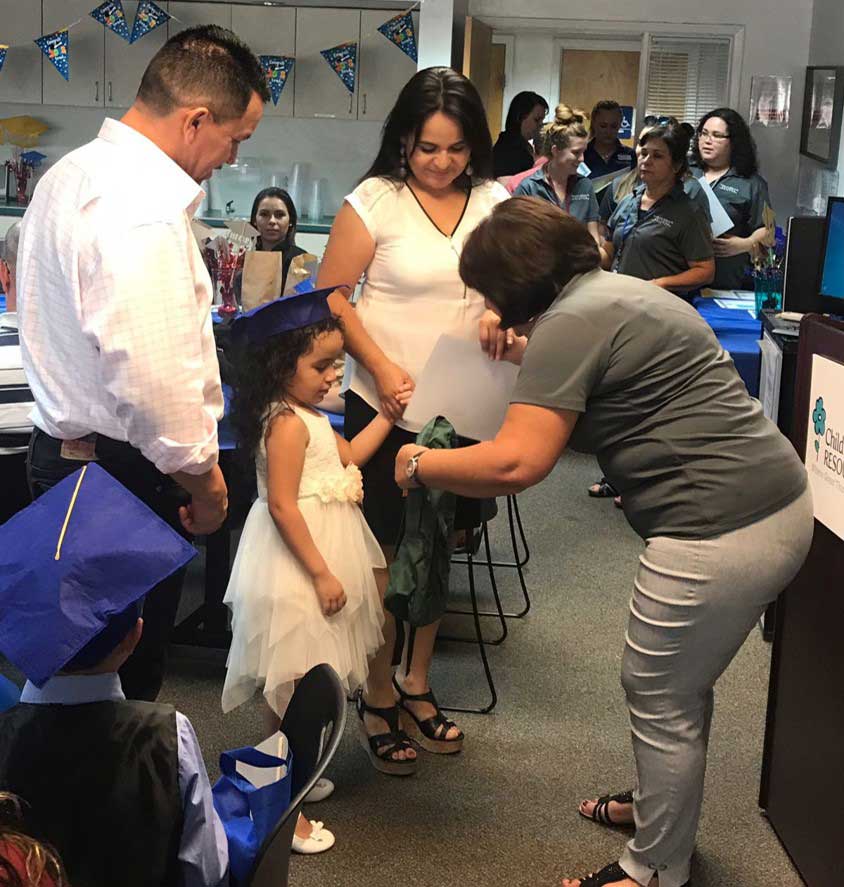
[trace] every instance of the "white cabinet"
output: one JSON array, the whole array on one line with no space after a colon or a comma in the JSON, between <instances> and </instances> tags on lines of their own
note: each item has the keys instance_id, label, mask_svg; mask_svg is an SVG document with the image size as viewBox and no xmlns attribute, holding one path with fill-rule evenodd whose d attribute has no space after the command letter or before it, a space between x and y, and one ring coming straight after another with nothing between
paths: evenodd
<instances>
[{"instance_id":1,"label":"white cabinet","mask_svg":"<svg viewBox=\"0 0 844 887\"><path fill-rule=\"evenodd\" d=\"M381 121L385 120L403 86L416 72L417 64L394 43L378 31L378 27L402 10L361 10L358 86L359 95L358 120ZM418 12L413 14L415 29L418 37L419 19Z\"/></svg>"},{"instance_id":2,"label":"white cabinet","mask_svg":"<svg viewBox=\"0 0 844 887\"><path fill-rule=\"evenodd\" d=\"M42 57L43 85L43 104L103 107L105 99L104 57L105 53L104 26L90 16L90 11L97 5L90 0L42 0L42 25L31 38L50 33L78 21L68 34L69 81L65 81L53 64L46 57Z\"/></svg>"},{"instance_id":3,"label":"white cabinet","mask_svg":"<svg viewBox=\"0 0 844 887\"><path fill-rule=\"evenodd\" d=\"M209 2L182 2L182 0L171 0L168 11L172 17L167 23L168 37L190 27L211 24L230 29L232 18L232 8L230 4Z\"/></svg>"},{"instance_id":4,"label":"white cabinet","mask_svg":"<svg viewBox=\"0 0 844 887\"><path fill-rule=\"evenodd\" d=\"M232 9L232 17L231 28L252 50L257 55L273 55L296 56L296 9L290 8L235 5ZM265 105L264 114L269 117L293 117L295 83L298 66L297 62L288 76L287 81L279 99L278 105L274 105L271 100Z\"/></svg>"},{"instance_id":5,"label":"white cabinet","mask_svg":"<svg viewBox=\"0 0 844 887\"><path fill-rule=\"evenodd\" d=\"M167 26L159 26L131 45L109 29L104 28L105 46L105 107L127 108L134 102L142 76L151 59L167 39ZM139 3L134 0L123 0L123 6L128 29L131 31ZM157 6L168 12L168 3L164 0L157 0Z\"/></svg>"},{"instance_id":6,"label":"white cabinet","mask_svg":"<svg viewBox=\"0 0 844 887\"><path fill-rule=\"evenodd\" d=\"M41 103L42 93L41 49L31 41L41 33L41 10L39 2L23 4L16 0L1 0L0 5L0 20L2 24L2 42L9 45L4 66L0 74L0 102L10 102Z\"/></svg>"},{"instance_id":7,"label":"white cabinet","mask_svg":"<svg viewBox=\"0 0 844 887\"><path fill-rule=\"evenodd\" d=\"M333 69L320 54L320 50L332 47L345 42L358 42L360 33L360 10L299 7L297 11L296 24L296 74L294 96L294 108L296 117L357 119L358 92L351 94Z\"/></svg>"}]
</instances>

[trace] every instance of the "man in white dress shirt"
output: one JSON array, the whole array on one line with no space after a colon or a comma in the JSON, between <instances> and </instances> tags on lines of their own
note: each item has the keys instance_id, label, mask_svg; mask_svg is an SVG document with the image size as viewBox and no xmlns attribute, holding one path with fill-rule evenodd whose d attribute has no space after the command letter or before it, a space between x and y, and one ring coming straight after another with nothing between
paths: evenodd
<instances>
[{"instance_id":1,"label":"man in white dress shirt","mask_svg":"<svg viewBox=\"0 0 844 887\"><path fill-rule=\"evenodd\" d=\"M191 219L205 194L198 185L224 164L235 162L240 142L249 138L259 123L269 93L259 61L232 32L211 25L184 30L167 41L148 65L135 102L120 121L106 118L95 140L65 156L41 178L23 221L18 258L18 306L24 367L34 396L33 435L28 466L32 493L38 495L90 460L95 460L173 526L186 533L209 534L221 526L227 511L227 488L218 464L217 422L224 408L210 312L212 285L190 228ZM128 698L155 700L162 681L166 647L178 605L183 574L180 570L151 591L145 602L143 640L120 673Z\"/></svg>"}]
</instances>

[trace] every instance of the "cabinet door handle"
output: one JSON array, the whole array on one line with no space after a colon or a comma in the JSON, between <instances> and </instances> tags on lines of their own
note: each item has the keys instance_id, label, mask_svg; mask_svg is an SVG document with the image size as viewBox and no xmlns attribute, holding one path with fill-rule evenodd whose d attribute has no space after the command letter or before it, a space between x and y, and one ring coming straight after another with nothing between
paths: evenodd
<instances>
[{"instance_id":1,"label":"cabinet door handle","mask_svg":"<svg viewBox=\"0 0 844 887\"><path fill-rule=\"evenodd\" d=\"M99 80L95 81L95 102L99 101Z\"/></svg>"},{"instance_id":2,"label":"cabinet door handle","mask_svg":"<svg viewBox=\"0 0 844 887\"><path fill-rule=\"evenodd\" d=\"M112 81L108 81L108 99L109 103L112 103L113 99L112 90Z\"/></svg>"},{"instance_id":3,"label":"cabinet door handle","mask_svg":"<svg viewBox=\"0 0 844 887\"><path fill-rule=\"evenodd\" d=\"M363 110L362 112L365 116L367 112L367 95L365 92L363 95Z\"/></svg>"}]
</instances>

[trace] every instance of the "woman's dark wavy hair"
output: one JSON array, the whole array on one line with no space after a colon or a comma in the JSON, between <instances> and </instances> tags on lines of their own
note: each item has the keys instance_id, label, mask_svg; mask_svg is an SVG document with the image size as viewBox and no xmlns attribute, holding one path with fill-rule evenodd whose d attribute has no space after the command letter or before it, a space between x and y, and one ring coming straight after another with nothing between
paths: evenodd
<instances>
[{"instance_id":1,"label":"woman's dark wavy hair","mask_svg":"<svg viewBox=\"0 0 844 887\"><path fill-rule=\"evenodd\" d=\"M268 197L277 198L283 202L288 212L290 223L287 233L282 243L285 248L294 246L296 229L298 222L298 214L291 196L286 190L276 187L269 187L259 191L253 202L250 218L251 225L256 228L257 213L261 202Z\"/></svg>"},{"instance_id":2,"label":"woman's dark wavy hair","mask_svg":"<svg viewBox=\"0 0 844 887\"><path fill-rule=\"evenodd\" d=\"M239 438L239 445L248 460L257 452L273 404L285 400L288 387L295 374L299 358L309 353L315 341L320 335L334 331L344 331L339 317L332 316L309 326L275 335L259 346L242 345L234 354L235 380L231 419Z\"/></svg>"},{"instance_id":3,"label":"woman's dark wavy hair","mask_svg":"<svg viewBox=\"0 0 844 887\"><path fill-rule=\"evenodd\" d=\"M730 139L730 164L741 177L749 177L758 172L758 160L756 146L748 125L742 116L736 111L730 108L716 108L703 116L697 124L695 135L692 145L692 162L704 170L706 166L699 152L698 138L700 133L709 119L716 117L721 118L726 122Z\"/></svg>"},{"instance_id":4,"label":"woman's dark wavy hair","mask_svg":"<svg viewBox=\"0 0 844 887\"><path fill-rule=\"evenodd\" d=\"M688 170L689 137L682 125L674 121L666 124L653 126L644 130L641 134L637 143L639 147L643 147L647 142L656 139L662 140L668 149L673 165L679 165L676 174L678 181L683 181Z\"/></svg>"},{"instance_id":5,"label":"woman's dark wavy hair","mask_svg":"<svg viewBox=\"0 0 844 887\"><path fill-rule=\"evenodd\" d=\"M417 72L403 87L384 124L379 151L372 165L360 181L373 177L387 178L398 184L403 181L405 171L402 161L404 140L414 145L418 140L425 122L433 114L439 111L454 119L461 127L464 139L470 150L471 179L464 172L454 184L468 188L472 181L490 180L493 176L492 145L484 107L476 88L468 78L447 67L432 67Z\"/></svg>"},{"instance_id":6,"label":"woman's dark wavy hair","mask_svg":"<svg viewBox=\"0 0 844 887\"><path fill-rule=\"evenodd\" d=\"M600 263L598 247L586 226L543 198L516 197L498 204L467 238L461 255L460 274L465 284L478 292L496 307L501 316L501 327L506 328L525 323L545 312L568 282L576 275L597 269Z\"/></svg>"},{"instance_id":7,"label":"woman's dark wavy hair","mask_svg":"<svg viewBox=\"0 0 844 887\"><path fill-rule=\"evenodd\" d=\"M537 105L543 106L547 115L549 106L546 100L537 93L530 91L523 91L516 94L509 105L505 125L505 131L512 134L521 135L521 124Z\"/></svg>"}]
</instances>

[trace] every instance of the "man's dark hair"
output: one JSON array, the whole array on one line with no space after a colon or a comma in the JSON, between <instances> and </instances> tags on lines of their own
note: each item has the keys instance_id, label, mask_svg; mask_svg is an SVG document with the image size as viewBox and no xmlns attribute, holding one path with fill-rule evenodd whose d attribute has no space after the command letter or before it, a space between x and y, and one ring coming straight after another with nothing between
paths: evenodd
<instances>
[{"instance_id":1,"label":"man's dark hair","mask_svg":"<svg viewBox=\"0 0 844 887\"><path fill-rule=\"evenodd\" d=\"M266 103L270 97L266 78L259 61L246 44L231 31L215 25L205 25L184 30L170 38L151 60L142 78L137 98L155 113L163 116L180 107L205 105L219 123L243 116L254 91Z\"/></svg>"},{"instance_id":2,"label":"man's dark hair","mask_svg":"<svg viewBox=\"0 0 844 887\"><path fill-rule=\"evenodd\" d=\"M530 197L516 197L498 204L467 238L461 255L460 274L464 282L494 305L500 314L503 329L524 323L546 311L569 281L576 275L597 269L600 262L598 247L586 226L546 200Z\"/></svg>"}]
</instances>

